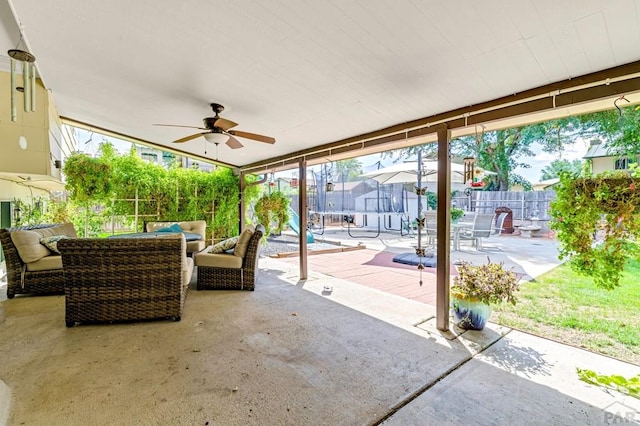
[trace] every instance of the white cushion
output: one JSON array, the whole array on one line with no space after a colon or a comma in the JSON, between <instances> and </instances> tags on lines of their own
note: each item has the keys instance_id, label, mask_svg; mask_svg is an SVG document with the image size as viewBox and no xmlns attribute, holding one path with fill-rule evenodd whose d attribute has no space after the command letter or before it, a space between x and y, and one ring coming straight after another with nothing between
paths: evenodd
<instances>
[{"instance_id":1,"label":"white cushion","mask_svg":"<svg viewBox=\"0 0 640 426\"><path fill-rule=\"evenodd\" d=\"M254 232L253 227L249 227L244 230L240 235L237 243L234 249L234 255L243 258L245 257L248 247L250 241L253 236Z\"/></svg>"},{"instance_id":2,"label":"white cushion","mask_svg":"<svg viewBox=\"0 0 640 426\"><path fill-rule=\"evenodd\" d=\"M229 254L220 254L200 253L196 253L195 256L195 265L198 266L208 267L227 268L238 269L242 268L243 263L243 259L237 256Z\"/></svg>"},{"instance_id":3,"label":"white cushion","mask_svg":"<svg viewBox=\"0 0 640 426\"><path fill-rule=\"evenodd\" d=\"M38 271L44 271L48 270L61 269L63 268L62 259L60 255L53 255L44 257L34 262L28 263L26 265L26 270L31 272Z\"/></svg>"}]
</instances>

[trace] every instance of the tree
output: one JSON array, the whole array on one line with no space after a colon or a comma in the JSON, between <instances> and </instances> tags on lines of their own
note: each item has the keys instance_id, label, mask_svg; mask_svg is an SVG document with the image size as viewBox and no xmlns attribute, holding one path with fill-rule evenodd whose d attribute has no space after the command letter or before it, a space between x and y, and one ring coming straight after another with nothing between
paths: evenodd
<instances>
[{"instance_id":1,"label":"tree","mask_svg":"<svg viewBox=\"0 0 640 426\"><path fill-rule=\"evenodd\" d=\"M357 180L362 173L362 165L358 159L354 158L352 159L340 160L335 163L335 168L331 167L328 171L330 177L329 179L337 182L342 180L347 181Z\"/></svg>"},{"instance_id":2,"label":"tree","mask_svg":"<svg viewBox=\"0 0 640 426\"><path fill-rule=\"evenodd\" d=\"M451 141L451 154L463 157L471 156L476 158L476 164L488 170L496 172L496 175L491 175L485 179L486 189L504 191L508 190L510 185L516 183L526 183L525 179L517 175L513 175L512 171L518 167L529 168L529 164L523 159L534 155L532 148L535 143L539 144L544 152L561 152L564 147L585 131L581 121L574 117L561 119L519 127L488 132L482 132L472 136L458 138ZM437 153L437 144L432 143L424 145L390 152L389 156L397 155L402 158L415 156L419 149L423 149L423 157L435 158Z\"/></svg>"},{"instance_id":3,"label":"tree","mask_svg":"<svg viewBox=\"0 0 640 426\"><path fill-rule=\"evenodd\" d=\"M565 160L554 160L548 165L543 168L541 172L541 180L547 180L551 179L558 178L562 172L568 172L575 175L579 175L582 169L584 161L577 159L572 162Z\"/></svg>"},{"instance_id":4,"label":"tree","mask_svg":"<svg viewBox=\"0 0 640 426\"><path fill-rule=\"evenodd\" d=\"M604 140L611 153L621 155L636 154L640 153L640 106L631 106L622 108L604 111L585 115L578 117L579 124L583 129L584 137L597 138Z\"/></svg>"}]
</instances>

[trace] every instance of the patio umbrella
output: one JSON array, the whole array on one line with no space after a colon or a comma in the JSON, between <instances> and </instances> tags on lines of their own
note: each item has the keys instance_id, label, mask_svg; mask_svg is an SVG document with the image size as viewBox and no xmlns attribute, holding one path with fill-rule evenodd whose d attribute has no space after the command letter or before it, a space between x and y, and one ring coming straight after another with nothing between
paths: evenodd
<instances>
[{"instance_id":1,"label":"patio umbrella","mask_svg":"<svg viewBox=\"0 0 640 426\"><path fill-rule=\"evenodd\" d=\"M417 182L418 174L418 161L400 163L387 167L362 174L361 176L374 180L382 184L405 183L410 183ZM423 161L421 169L422 175L423 182L437 182L438 161ZM464 165L456 163L450 163L452 177L451 175L452 182L459 183L464 183ZM484 171L485 174L495 174L492 172Z\"/></svg>"}]
</instances>

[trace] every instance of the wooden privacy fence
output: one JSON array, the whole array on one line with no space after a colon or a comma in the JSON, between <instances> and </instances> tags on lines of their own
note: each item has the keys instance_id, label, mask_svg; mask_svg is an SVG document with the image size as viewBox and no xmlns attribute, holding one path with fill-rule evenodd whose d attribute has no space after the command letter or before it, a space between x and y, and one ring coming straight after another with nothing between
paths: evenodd
<instances>
[{"instance_id":1,"label":"wooden privacy fence","mask_svg":"<svg viewBox=\"0 0 640 426\"><path fill-rule=\"evenodd\" d=\"M556 197L555 191L472 191L468 196L463 194L459 196L452 197L452 202L456 206L470 211L474 211L478 213L490 213L501 207L506 207L512 211L513 219L518 220L528 220L532 218L549 219L550 204Z\"/></svg>"}]
</instances>

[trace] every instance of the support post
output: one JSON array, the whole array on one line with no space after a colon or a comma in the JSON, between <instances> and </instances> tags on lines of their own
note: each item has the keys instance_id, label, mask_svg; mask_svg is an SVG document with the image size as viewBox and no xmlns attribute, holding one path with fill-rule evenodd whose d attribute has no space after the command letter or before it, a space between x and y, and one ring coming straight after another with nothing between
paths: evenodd
<instances>
[{"instance_id":1,"label":"support post","mask_svg":"<svg viewBox=\"0 0 640 426\"><path fill-rule=\"evenodd\" d=\"M307 193L307 164L305 160L300 160L299 163L298 207L299 217L299 254L300 280L306 280L308 277L308 259L307 240L308 218Z\"/></svg>"},{"instance_id":2,"label":"support post","mask_svg":"<svg viewBox=\"0 0 640 426\"><path fill-rule=\"evenodd\" d=\"M450 157L449 153L450 131L445 125L437 131L438 155L437 190L438 201L437 210L437 258L436 281L436 326L438 330L445 331L449 330L449 298L450 276L450 226L451 176Z\"/></svg>"},{"instance_id":3,"label":"support post","mask_svg":"<svg viewBox=\"0 0 640 426\"><path fill-rule=\"evenodd\" d=\"M139 206L139 202L138 187L136 187L135 196L134 206L135 218L134 220L135 232L139 232L138 223Z\"/></svg>"},{"instance_id":4,"label":"support post","mask_svg":"<svg viewBox=\"0 0 640 426\"><path fill-rule=\"evenodd\" d=\"M246 187L245 174L244 172L240 172L239 177L239 233L245 228L246 208L244 192ZM270 224L262 224L266 227Z\"/></svg>"}]
</instances>

